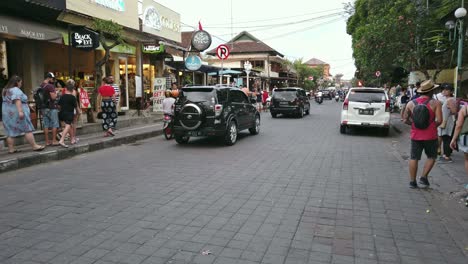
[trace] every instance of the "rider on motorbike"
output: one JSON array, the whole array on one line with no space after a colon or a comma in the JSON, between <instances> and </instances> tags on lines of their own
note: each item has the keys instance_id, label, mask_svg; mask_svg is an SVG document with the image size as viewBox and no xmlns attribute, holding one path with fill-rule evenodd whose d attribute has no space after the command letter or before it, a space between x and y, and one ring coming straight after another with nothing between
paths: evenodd
<instances>
[{"instance_id":1,"label":"rider on motorbike","mask_svg":"<svg viewBox=\"0 0 468 264\"><path fill-rule=\"evenodd\" d=\"M163 109L163 114L166 115L173 116L174 114L174 104L176 100L173 96L172 98L172 94L171 90L166 90L165 93L165 98L162 103Z\"/></svg>"}]
</instances>

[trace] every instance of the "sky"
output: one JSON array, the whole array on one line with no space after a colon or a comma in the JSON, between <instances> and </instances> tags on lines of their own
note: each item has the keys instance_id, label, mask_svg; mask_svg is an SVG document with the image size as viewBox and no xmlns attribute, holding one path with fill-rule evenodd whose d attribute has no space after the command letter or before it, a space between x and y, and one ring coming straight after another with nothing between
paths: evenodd
<instances>
[{"instance_id":1,"label":"sky","mask_svg":"<svg viewBox=\"0 0 468 264\"><path fill-rule=\"evenodd\" d=\"M201 0L197 1L185 0L156 0L156 2L180 14L183 27L181 31L188 31L196 29L200 20L204 30L212 34L213 42L210 49L222 43L228 42L232 37L245 30L291 60L302 58L304 62L312 58L317 58L330 64L330 72L334 75L339 73L344 74L344 79L351 79L354 75L355 70L351 46L351 38L346 32L346 22L347 16L342 14L344 10L342 5L348 0L292 0L282 1L260 0Z\"/></svg>"}]
</instances>

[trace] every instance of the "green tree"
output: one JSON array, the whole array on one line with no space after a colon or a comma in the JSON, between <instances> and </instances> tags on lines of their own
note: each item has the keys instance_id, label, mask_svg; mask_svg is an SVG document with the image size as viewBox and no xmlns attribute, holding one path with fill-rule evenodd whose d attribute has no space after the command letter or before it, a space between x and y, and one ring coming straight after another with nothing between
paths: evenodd
<instances>
[{"instance_id":1,"label":"green tree","mask_svg":"<svg viewBox=\"0 0 468 264\"><path fill-rule=\"evenodd\" d=\"M352 8L347 4L346 9L352 14L347 23L347 31L352 37L353 54L358 72L357 77L367 84L373 84L399 81L407 76L409 71L420 70L429 78L435 78L441 70L450 66L450 53L436 53L437 46L445 43L441 43L441 39L449 39L440 33L445 32L441 19L459 1L447 0L433 0L429 1L413 0L397 0L391 1L369 0L357 0ZM378 70L382 72L381 80L376 79L374 73ZM428 70L436 69L434 76L429 76Z\"/></svg>"},{"instance_id":2,"label":"green tree","mask_svg":"<svg viewBox=\"0 0 468 264\"><path fill-rule=\"evenodd\" d=\"M95 31L99 33L99 40L104 50L104 56L95 63L96 78L95 85L95 91L93 94L92 102L93 101L95 107L97 103L97 88L101 86L103 76L104 74L101 67L105 66L105 75L110 75L111 71L109 63L110 55L110 50L120 44L125 44L122 34L123 34L123 27L116 23L111 20L104 20L95 18L92 26Z\"/></svg>"}]
</instances>

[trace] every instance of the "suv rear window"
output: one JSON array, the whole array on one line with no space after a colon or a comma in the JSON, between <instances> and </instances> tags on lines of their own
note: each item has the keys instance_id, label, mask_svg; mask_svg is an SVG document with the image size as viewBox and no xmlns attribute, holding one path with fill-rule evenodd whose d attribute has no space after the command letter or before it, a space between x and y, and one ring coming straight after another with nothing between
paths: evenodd
<instances>
[{"instance_id":1,"label":"suv rear window","mask_svg":"<svg viewBox=\"0 0 468 264\"><path fill-rule=\"evenodd\" d=\"M385 94L383 91L363 90L352 90L349 95L348 100L352 102L365 102L380 103L385 102L386 99Z\"/></svg>"},{"instance_id":2,"label":"suv rear window","mask_svg":"<svg viewBox=\"0 0 468 264\"><path fill-rule=\"evenodd\" d=\"M283 100L291 100L297 98L297 90L291 89L284 89L282 90L275 90L273 94L273 98Z\"/></svg>"},{"instance_id":3,"label":"suv rear window","mask_svg":"<svg viewBox=\"0 0 468 264\"><path fill-rule=\"evenodd\" d=\"M183 95L186 100L193 102L204 102L215 101L215 97L213 93L213 88L190 88L186 89L183 89Z\"/></svg>"}]
</instances>

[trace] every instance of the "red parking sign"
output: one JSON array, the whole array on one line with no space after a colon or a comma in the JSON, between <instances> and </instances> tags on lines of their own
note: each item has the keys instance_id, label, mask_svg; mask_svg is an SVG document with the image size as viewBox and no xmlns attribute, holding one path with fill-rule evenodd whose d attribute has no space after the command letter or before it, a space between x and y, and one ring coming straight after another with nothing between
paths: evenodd
<instances>
[{"instance_id":1,"label":"red parking sign","mask_svg":"<svg viewBox=\"0 0 468 264\"><path fill-rule=\"evenodd\" d=\"M218 58L222 60L224 60L228 58L230 54L229 46L222 44L218 46L216 52Z\"/></svg>"}]
</instances>

